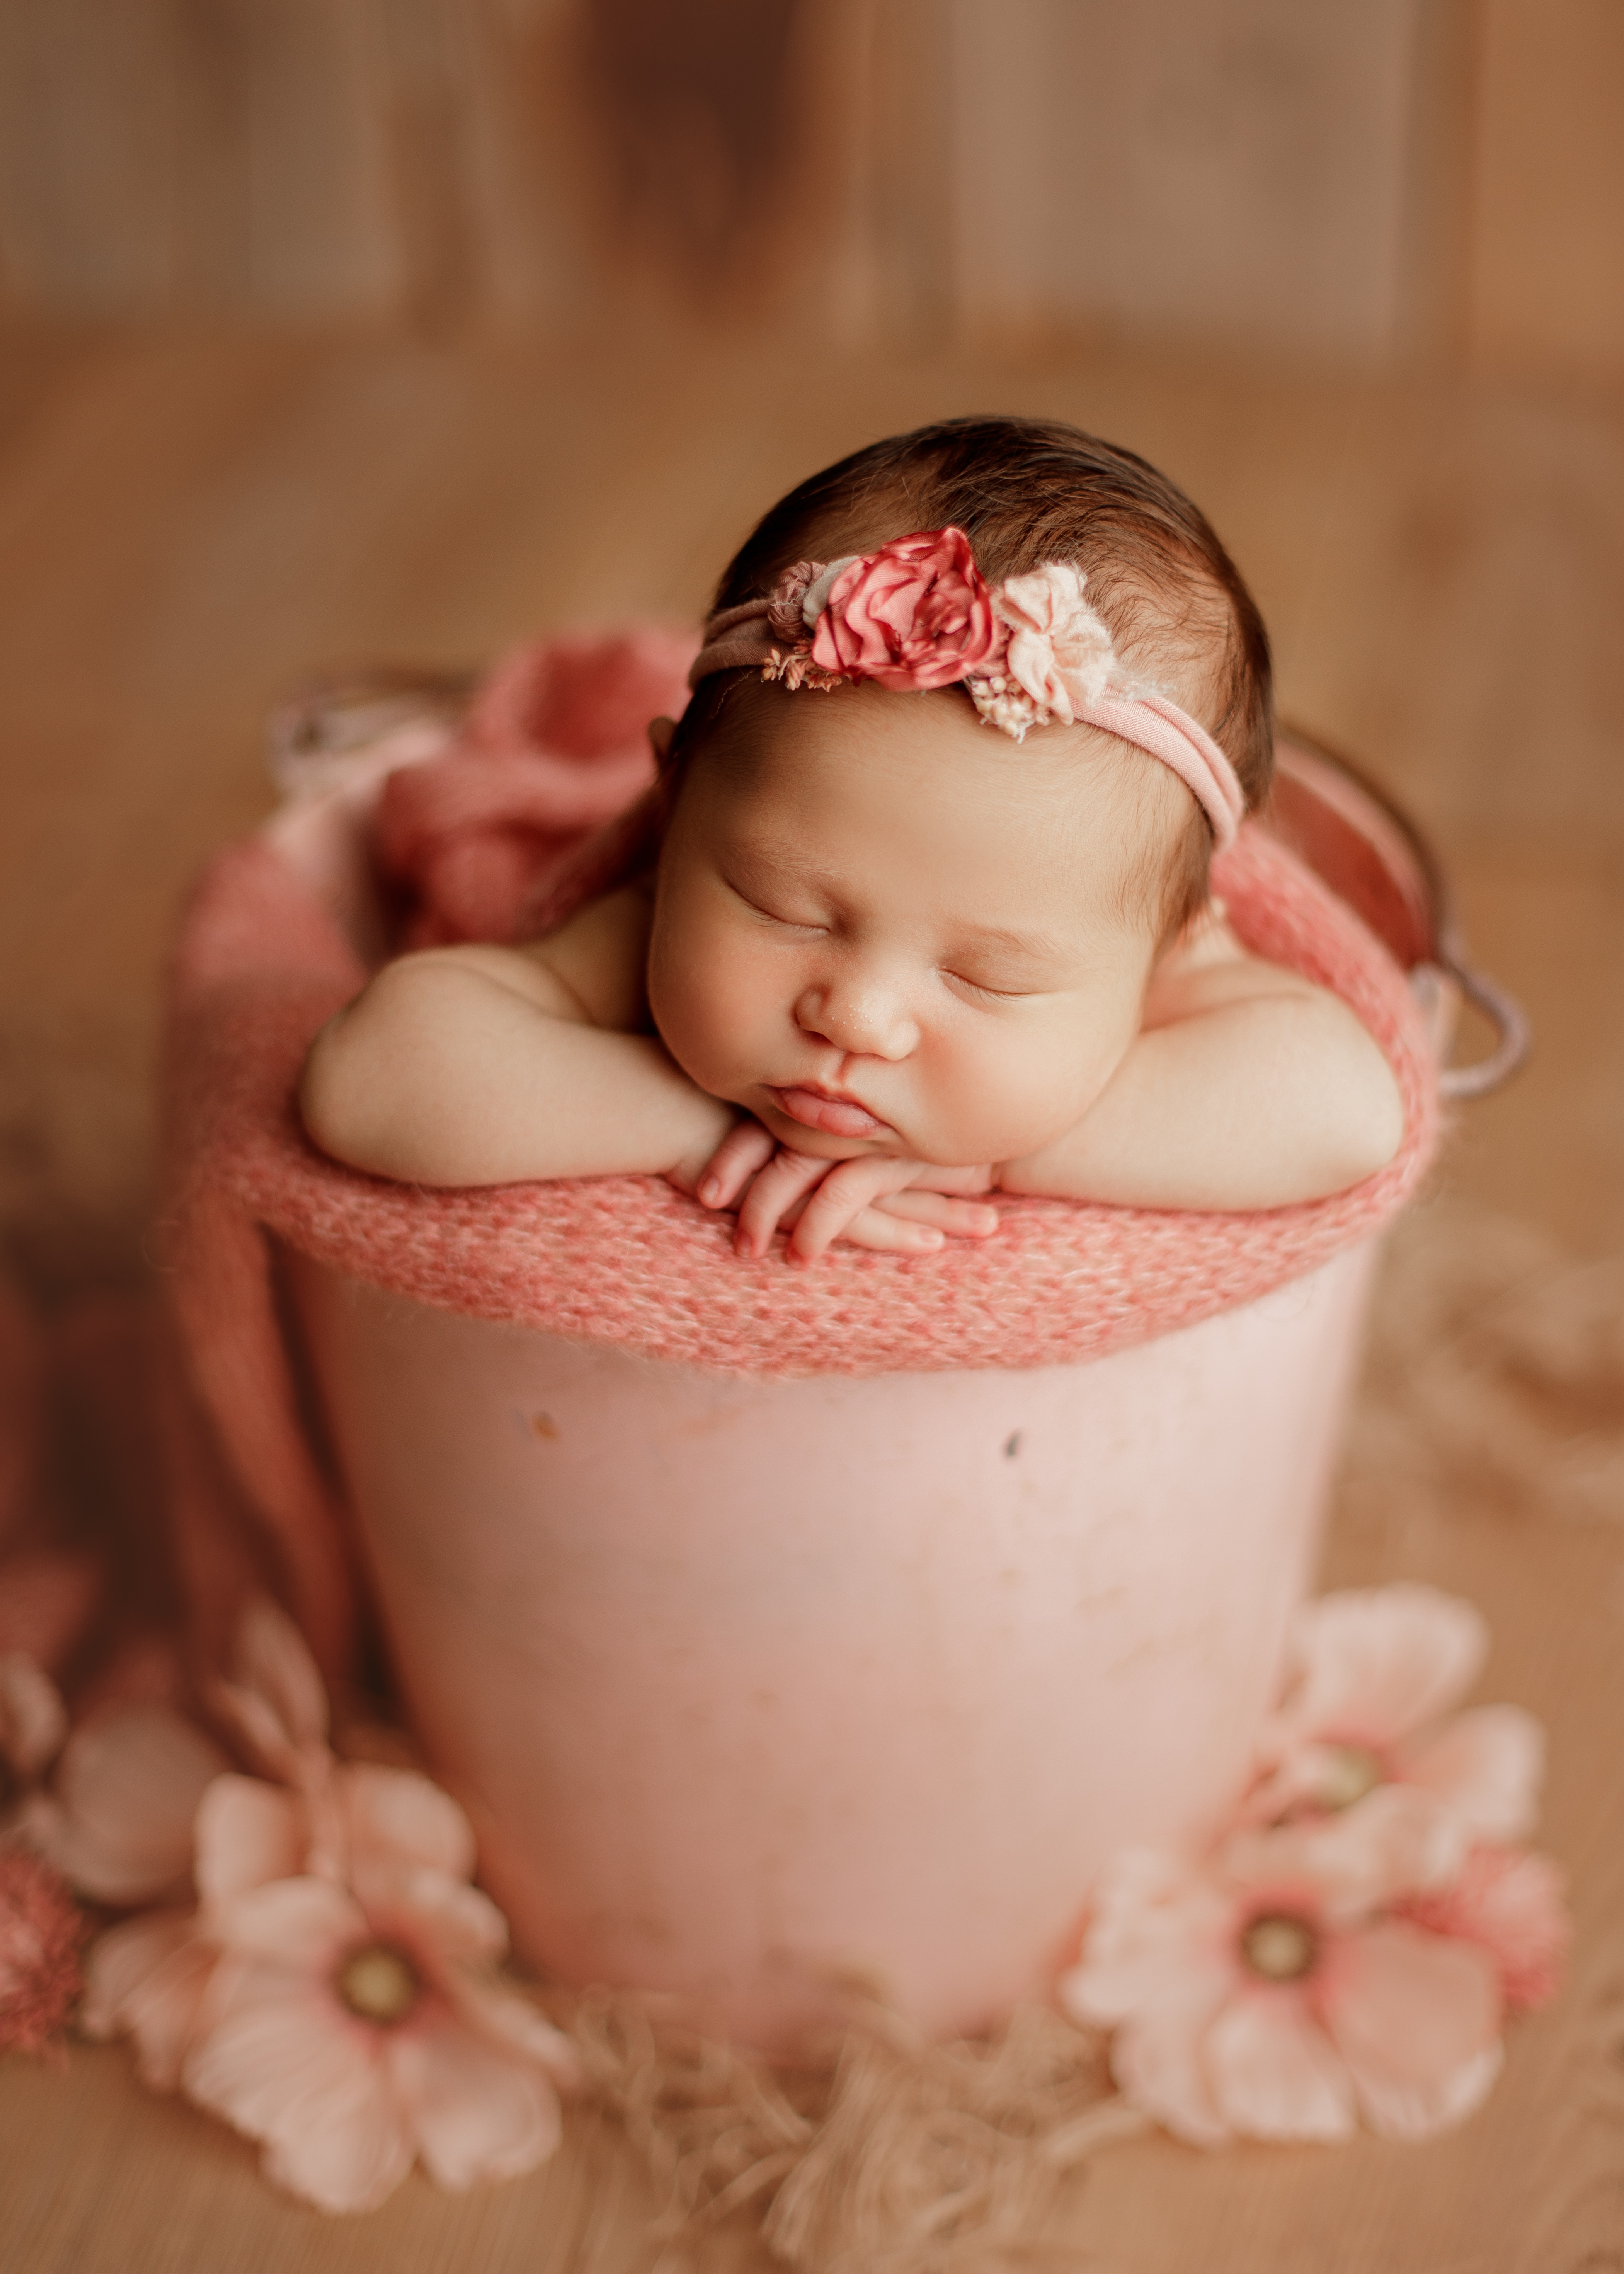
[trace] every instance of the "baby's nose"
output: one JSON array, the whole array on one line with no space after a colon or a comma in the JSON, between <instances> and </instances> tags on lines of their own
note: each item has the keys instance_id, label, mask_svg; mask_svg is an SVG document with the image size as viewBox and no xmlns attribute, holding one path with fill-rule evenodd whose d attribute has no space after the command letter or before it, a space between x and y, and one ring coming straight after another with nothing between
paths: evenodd
<instances>
[{"instance_id":1,"label":"baby's nose","mask_svg":"<svg viewBox=\"0 0 1624 2274\"><path fill-rule=\"evenodd\" d=\"M826 1041L845 1053L898 1059L907 1057L918 1044L918 1025L901 992L873 977L853 976L808 986L795 1004L794 1016L802 1031Z\"/></svg>"}]
</instances>

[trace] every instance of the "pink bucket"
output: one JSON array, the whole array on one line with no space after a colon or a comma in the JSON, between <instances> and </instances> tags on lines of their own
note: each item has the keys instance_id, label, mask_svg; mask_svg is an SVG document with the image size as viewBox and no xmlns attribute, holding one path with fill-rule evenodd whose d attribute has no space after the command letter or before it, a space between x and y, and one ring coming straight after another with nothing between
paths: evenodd
<instances>
[{"instance_id":1,"label":"pink bucket","mask_svg":"<svg viewBox=\"0 0 1624 2274\"><path fill-rule=\"evenodd\" d=\"M462 1195L422 1231L398 1191L364 1197L395 1244L388 1270L356 1269L332 1224L341 1171L302 1158L281 1122L233 1172L237 1199L274 1233L354 1534L407 1710L431 1763L475 1817L485 1880L509 1916L518 1946L553 1977L670 1992L707 2031L784 2053L830 2020L852 1981L878 1992L934 2035L976 2029L1045 1989L1072 1950L1093 1875L1122 1844L1198 1836L1234 1799L1277 1678L1288 1618L1310 1582L1380 1216L1304 1212L1300 1269L1222 1279L1225 1247L1266 1238L1244 1220L1147 1218L1119 1310L1185 1239L1207 1242L1214 1294L1166 1330L1067 1325L1068 1306L1106 1312L1066 1210L1012 1222L1000 1279L943 1283L943 1334L922 1361L883 1340L886 1290L934 1286L850 1267L841 1301L808 1325L770 1276L730 1323L711 1314L737 1291L723 1252L681 1317L655 1286L619 1344L571 1294L568 1242L545 1298L466 1303L453 1268L471 1240L503 1254L500 1197ZM1289 749L1275 821L1428 996L1436 1030L1452 987L1435 886L1413 840L1342 769ZM357 907L355 800L335 794L284 812L269 832L279 859L316 894ZM579 1273L599 1281L631 1266L686 1206L668 1193L607 1215ZM1355 956L1383 957L1357 925ZM755 1317L767 1358L748 1358Z\"/></svg>"},{"instance_id":2,"label":"pink bucket","mask_svg":"<svg viewBox=\"0 0 1624 2274\"><path fill-rule=\"evenodd\" d=\"M1032 1369L751 1382L410 1304L296 1257L292 1284L410 1719L477 1820L483 1872L523 1948L565 1981L627 1983L685 1993L709 2030L778 2052L830 2015L831 1992L853 1977L876 1987L933 2034L974 2029L1043 1989L1071 1947L1095 1870L1122 1843L1199 1833L1236 1795L1275 1680L1286 1620L1311 1577L1330 1461L1355 1359L1371 1249L1362 1246L1259 1302L1086 1365Z\"/></svg>"}]
</instances>

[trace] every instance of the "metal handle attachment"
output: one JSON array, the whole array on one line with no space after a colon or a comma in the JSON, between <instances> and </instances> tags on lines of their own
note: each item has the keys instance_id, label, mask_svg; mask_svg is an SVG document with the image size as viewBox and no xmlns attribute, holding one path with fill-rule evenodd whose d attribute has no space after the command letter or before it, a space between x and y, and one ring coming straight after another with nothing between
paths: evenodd
<instances>
[{"instance_id":1,"label":"metal handle attachment","mask_svg":"<svg viewBox=\"0 0 1624 2274\"><path fill-rule=\"evenodd\" d=\"M1440 965L1464 997L1496 1031L1495 1045L1486 1056L1464 1065L1442 1067L1439 1080L1440 1094L1447 1100L1476 1099L1496 1090L1522 1065L1529 1053L1531 1038L1530 1022L1518 1002L1500 985L1445 947L1440 957Z\"/></svg>"}]
</instances>

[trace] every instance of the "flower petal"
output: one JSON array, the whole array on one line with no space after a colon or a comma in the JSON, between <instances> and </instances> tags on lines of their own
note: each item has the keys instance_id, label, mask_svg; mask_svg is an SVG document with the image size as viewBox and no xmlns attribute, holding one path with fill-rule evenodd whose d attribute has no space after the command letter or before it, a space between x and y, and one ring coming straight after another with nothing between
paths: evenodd
<instances>
[{"instance_id":1,"label":"flower petal","mask_svg":"<svg viewBox=\"0 0 1624 2274\"><path fill-rule=\"evenodd\" d=\"M1111 1859L1096 1884L1081 1959L1056 1985L1060 2004L1077 2020L1116 2028L1110 2048L1111 2069L1125 2097L1180 2136L1203 2145L1217 2145L1229 2135L1208 2088L1200 2057L1200 2040L1208 2022L1238 1985L1235 1939L1240 1916L1236 1897L1182 1858L1149 1849L1130 1849Z\"/></svg>"},{"instance_id":2,"label":"flower petal","mask_svg":"<svg viewBox=\"0 0 1624 2274\"><path fill-rule=\"evenodd\" d=\"M267 2142L266 2170L278 2183L327 2211L368 2210L384 2200L410 2168L411 2147L384 2056L384 2033L353 2023L327 1995L278 1967L252 1962L225 1964L213 2024L186 2058L182 2076L187 2092L250 2136Z\"/></svg>"},{"instance_id":3,"label":"flower petal","mask_svg":"<svg viewBox=\"0 0 1624 2274\"><path fill-rule=\"evenodd\" d=\"M1458 1878L1449 1886L1404 1907L1416 1923L1435 1933L1477 1942L1490 1953L1499 1970L1502 1995L1508 2011L1533 2010L1548 2002L1559 1988L1572 1929L1565 1900L1565 1874L1550 1858L1524 1851L1483 1845L1474 1848Z\"/></svg>"},{"instance_id":4,"label":"flower petal","mask_svg":"<svg viewBox=\"0 0 1624 2274\"><path fill-rule=\"evenodd\" d=\"M1222 1851L1223 1864L1237 1883L1257 1895L1308 1900L1312 1909L1338 1921L1359 1920L1395 1898L1440 1885L1459 1870L1466 1848L1466 1829L1429 1794L1409 1785L1387 1784L1339 1813L1261 1831L1244 1829L1232 1835Z\"/></svg>"},{"instance_id":5,"label":"flower petal","mask_svg":"<svg viewBox=\"0 0 1624 2274\"><path fill-rule=\"evenodd\" d=\"M136 2040L139 2075L153 2090L173 2090L178 2080L182 2060L202 2012L218 1954L198 1936L192 1914L170 1911L137 1917L103 1934L93 1947L88 1962L86 1994L80 2011L80 2025L95 2039L127 2034Z\"/></svg>"},{"instance_id":6,"label":"flower petal","mask_svg":"<svg viewBox=\"0 0 1624 2274\"><path fill-rule=\"evenodd\" d=\"M297 1796L257 1779L229 1774L214 1779L199 1803L195 1824L197 1885L205 1907L216 1907L256 1886L299 1876L304 1869L306 1829L303 1807Z\"/></svg>"},{"instance_id":7,"label":"flower petal","mask_svg":"<svg viewBox=\"0 0 1624 2274\"><path fill-rule=\"evenodd\" d=\"M56 1684L31 1656L21 1651L0 1652L0 1759L19 1775L28 1779L39 1773L60 1749L67 1732L67 1715Z\"/></svg>"},{"instance_id":8,"label":"flower petal","mask_svg":"<svg viewBox=\"0 0 1624 2274\"><path fill-rule=\"evenodd\" d=\"M378 1886L378 1908L367 1905L377 1924L393 1924L413 1947L433 1954L435 1969L488 1964L508 1952L508 1922L489 1896L459 1879L447 1879L440 1871L402 1871L389 1887Z\"/></svg>"},{"instance_id":9,"label":"flower petal","mask_svg":"<svg viewBox=\"0 0 1624 2274\"><path fill-rule=\"evenodd\" d=\"M1404 1780L1432 1794L1453 1811L1478 1840L1511 1843L1526 1837L1535 1826L1545 1759L1545 1735L1539 1721L1518 1706L1505 1705L1477 1708L1455 1715L1424 1738L1399 1749L1395 1763Z\"/></svg>"},{"instance_id":10,"label":"flower petal","mask_svg":"<svg viewBox=\"0 0 1624 2274\"><path fill-rule=\"evenodd\" d=\"M474 1835L466 1815L453 1799L427 1778L415 1772L364 1762L339 1771L338 1791L348 1831L351 1857L358 1869L375 1860L425 1865L457 1881L471 1879L476 1855Z\"/></svg>"},{"instance_id":11,"label":"flower petal","mask_svg":"<svg viewBox=\"0 0 1624 2274\"><path fill-rule=\"evenodd\" d=\"M1182 1860L1154 1850L1133 1849L1113 1857L1095 1886L1081 1958L1056 1985L1061 2004L1075 2019L1108 2027L1168 1995L1177 1999L1210 1977L1227 1983L1234 1973L1230 1951L1237 1914L1234 1900Z\"/></svg>"},{"instance_id":12,"label":"flower petal","mask_svg":"<svg viewBox=\"0 0 1624 2274\"><path fill-rule=\"evenodd\" d=\"M219 1941L237 1954L325 1981L344 1952L369 1938L369 1920L352 1894L327 1880L303 1876L244 1891L215 1909L212 1923Z\"/></svg>"},{"instance_id":13,"label":"flower petal","mask_svg":"<svg viewBox=\"0 0 1624 2274\"><path fill-rule=\"evenodd\" d=\"M506 1954L509 1935L505 1917L488 1896L466 1883L432 1871L411 1868L357 1876L357 1891L375 1927L397 1932L432 1963L437 1973L452 1965L493 1961Z\"/></svg>"},{"instance_id":14,"label":"flower petal","mask_svg":"<svg viewBox=\"0 0 1624 2274\"><path fill-rule=\"evenodd\" d=\"M83 1894L117 1905L151 1901L189 1883L192 1866L194 1819L205 1789L228 1767L224 1754L201 1730L166 1706L126 1708L86 1724L74 1733L64 1751L56 1781L59 1807L41 1818L34 1836L58 1869Z\"/></svg>"},{"instance_id":15,"label":"flower petal","mask_svg":"<svg viewBox=\"0 0 1624 2274\"><path fill-rule=\"evenodd\" d=\"M1320 2006L1329 2034L1348 2066L1364 2113L1373 2129L1389 2138L1416 2140L1430 2136L1462 2119L1484 2099L1500 2066L1500 1999L1496 1969L1490 1954L1475 1944L1438 1937L1399 1920L1337 1940L1320 1977Z\"/></svg>"},{"instance_id":16,"label":"flower petal","mask_svg":"<svg viewBox=\"0 0 1624 2274\"><path fill-rule=\"evenodd\" d=\"M555 2150L561 2130L558 2099L550 2082L529 2063L477 2037L442 2008L412 2029L399 2032L388 2049L398 2096L427 2170L440 2186L461 2190L478 2181L505 2179L532 2170Z\"/></svg>"},{"instance_id":17,"label":"flower petal","mask_svg":"<svg viewBox=\"0 0 1624 2274\"><path fill-rule=\"evenodd\" d=\"M1214 2103L1227 2126L1237 2133L1263 2139L1331 2141L1350 2137L1355 2127L1355 2096L1346 2067L1312 2014L1302 1990L1260 1988L1241 1992L1218 2014L1205 2036L1204 2061Z\"/></svg>"},{"instance_id":18,"label":"flower petal","mask_svg":"<svg viewBox=\"0 0 1624 2274\"><path fill-rule=\"evenodd\" d=\"M1297 1686L1276 1721L1275 1743L1281 1752L1297 1737L1323 1737L1385 1749L1452 1706L1474 1680L1487 1649L1486 1625L1473 1606L1419 1584L1401 1583L1385 1587L1330 1593L1304 1604L1293 1625L1292 1654L1299 1670Z\"/></svg>"},{"instance_id":19,"label":"flower petal","mask_svg":"<svg viewBox=\"0 0 1624 2274\"><path fill-rule=\"evenodd\" d=\"M329 2098L306 2105L284 2133L267 2140L261 2165L267 2178L289 2194L329 2214L359 2213L377 2209L395 2192L412 2167L411 2146L401 2114L389 2099L350 2095L335 2085Z\"/></svg>"},{"instance_id":20,"label":"flower petal","mask_svg":"<svg viewBox=\"0 0 1624 2274\"><path fill-rule=\"evenodd\" d=\"M313 1658L289 1617L266 1597L257 1597L244 1608L238 1629L234 1670L237 1686L259 1698L271 1709L287 1742L296 1749L324 1743L328 1730L327 1698Z\"/></svg>"},{"instance_id":21,"label":"flower petal","mask_svg":"<svg viewBox=\"0 0 1624 2274\"><path fill-rule=\"evenodd\" d=\"M1119 2024L1112 2038L1109 2056L1112 2073L1125 2098L1178 2136L1199 2146L1217 2146L1229 2137L1229 2127L1213 2092L1202 2054L1205 2032L1236 1987L1235 1977L1222 1977L1216 1969L1199 1981L1185 1982L1182 1992L1134 2013Z\"/></svg>"},{"instance_id":22,"label":"flower petal","mask_svg":"<svg viewBox=\"0 0 1624 2274\"><path fill-rule=\"evenodd\" d=\"M1011 631L1004 667L1041 709L1069 724L1075 710L1102 696L1116 660L1108 628L1084 597L1085 576L1071 563L1049 562L1031 573L1007 577L992 593L995 614Z\"/></svg>"},{"instance_id":23,"label":"flower petal","mask_svg":"<svg viewBox=\"0 0 1624 2274\"><path fill-rule=\"evenodd\" d=\"M447 1974L446 1987L460 2014L477 2031L544 2068L558 2086L569 2090L583 2082L581 2059L571 2039L550 2022L527 1995L460 1967Z\"/></svg>"}]
</instances>

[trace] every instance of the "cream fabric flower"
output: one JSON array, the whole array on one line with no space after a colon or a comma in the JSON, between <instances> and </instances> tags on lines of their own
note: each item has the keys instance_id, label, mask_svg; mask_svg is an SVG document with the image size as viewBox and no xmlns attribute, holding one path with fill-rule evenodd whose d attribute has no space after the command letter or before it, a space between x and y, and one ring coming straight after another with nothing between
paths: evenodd
<instances>
[{"instance_id":1,"label":"cream fabric flower","mask_svg":"<svg viewBox=\"0 0 1624 2274\"><path fill-rule=\"evenodd\" d=\"M1071 563L1050 562L1028 574L1008 577L992 592L994 612L1010 633L1003 668L1034 703L1039 724L1049 719L1070 724L1082 709L1103 697L1116 660L1109 629L1084 597L1086 576Z\"/></svg>"}]
</instances>

